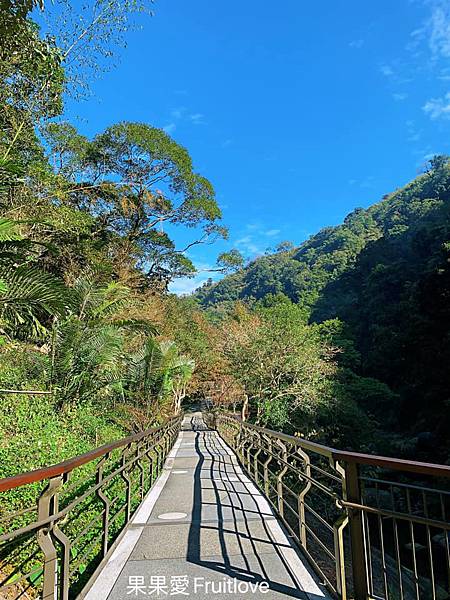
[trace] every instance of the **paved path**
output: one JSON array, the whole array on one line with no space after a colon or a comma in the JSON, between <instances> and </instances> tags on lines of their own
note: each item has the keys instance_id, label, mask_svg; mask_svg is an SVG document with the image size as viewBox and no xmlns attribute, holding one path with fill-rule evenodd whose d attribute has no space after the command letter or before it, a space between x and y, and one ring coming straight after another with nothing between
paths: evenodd
<instances>
[{"instance_id":1,"label":"paved path","mask_svg":"<svg viewBox=\"0 0 450 600\"><path fill-rule=\"evenodd\" d=\"M182 431L167 461L163 472L128 527L121 541L87 594L86 600L124 600L128 598L191 598L197 600L208 598L226 599L257 598L275 599L284 598L299 598L305 600L330 600L328 595L292 546L265 499L242 471L234 454L215 432L207 430L199 413L193 413L185 417Z\"/></svg>"}]
</instances>

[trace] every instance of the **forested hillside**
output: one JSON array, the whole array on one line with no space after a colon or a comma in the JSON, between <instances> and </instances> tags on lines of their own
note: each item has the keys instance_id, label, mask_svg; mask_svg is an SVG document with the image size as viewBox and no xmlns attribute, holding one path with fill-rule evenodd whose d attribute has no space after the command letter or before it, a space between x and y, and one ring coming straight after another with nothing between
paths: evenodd
<instances>
[{"instance_id":1,"label":"forested hillside","mask_svg":"<svg viewBox=\"0 0 450 600\"><path fill-rule=\"evenodd\" d=\"M255 112L258 136L253 134L247 117L240 121L224 91L220 51L240 62L249 44L248 27L242 27L241 46L217 43L217 17L203 22L210 7L168 3L159 38L142 35L138 54L149 64L142 71L130 60L131 83L127 103L112 94L91 112L93 123L70 118L90 96L91 77L100 78L117 52L124 52L133 28L145 24L153 0L86 0L82 3L66 0L8 0L0 5L0 484L1 587L10 598L64 597L71 582L71 598L80 591L139 505L146 511L154 499L145 495L161 472L156 498L170 474L165 459L187 422L182 419L183 410L207 405L209 424L219 412L232 411L251 423L344 450L450 464L450 158L436 155L418 178L367 209L356 209L338 227L327 227L297 247L288 242L247 264L236 247L217 255L215 243L229 239L218 198L231 199L223 180L230 179L233 195L252 169L239 170L241 151L250 156L249 147L230 138L270 137ZM347 567L354 564L354 595L365 599L362 564L373 562L384 578L386 598L403 596L402 579L411 584L411 597L418 598L421 577L440 600L449 546L445 537L445 486L433 492L427 479L411 486L390 477L385 461L365 458L364 470L341 454L270 434L248 437L253 430L222 414L216 432L205 431L195 414L188 428L197 432L195 454L189 453L190 475L178 480L195 500L169 513L152 508L149 525L182 517L180 527L189 528L185 557L204 572L205 562L200 559L200 537L192 536L192 525L201 507L204 481L197 481L203 461L219 460L219 471L236 466L237 457L255 470L273 506L293 513L284 523L291 532L300 531L299 541L327 579L336 566L337 587L344 598ZM214 576L236 574L235 580L270 579L262 562L256 571L229 567L225 551L222 560L211 562ZM183 297L170 292L178 281L198 277L205 271L224 274L224 278ZM195 26L195 61L185 51L166 45L174 31L189 31L188 20ZM310 589L310 580L276 577L271 588L278 597L298 596L298 589ZM194 108L194 86L201 96L215 87L227 110L216 101L209 120ZM241 188L229 221L242 222L246 215L241 198L257 194L260 177L254 174L250 192ZM127 594L168 594L165 574L163 586L127 585ZM213 439L219 432L236 452L225 465ZM278 45L264 37L264 61L260 73L265 87L270 44L292 69ZM95 450L86 461L80 458L37 475L26 473ZM189 577L169 575L170 594L188 594L178 580ZM256 226L252 235L274 240L278 230ZM431 573L431 580L416 568L416 553ZM171 70L178 61L186 72L188 82ZM137 436L99 450L100 446L137 432ZM252 111L256 91L252 80L247 105ZM235 32L235 14L229 13L229 31ZM206 171L217 174L218 194L215 188ZM146 540L142 564L150 564ZM115 547L110 564L124 553ZM400 583L387 589L387 575ZM443 473L433 465L422 473ZM310 533L320 546L311 551ZM215 147L219 163L208 160ZM369 494L374 492L377 508L371 507ZM267 169L269 155L257 167ZM222 111L231 122L217 120ZM378 534L369 535L373 520Z\"/></svg>"},{"instance_id":2,"label":"forested hillside","mask_svg":"<svg viewBox=\"0 0 450 600\"><path fill-rule=\"evenodd\" d=\"M370 448L374 427L356 405L350 388L341 383L331 333L341 326L334 322L322 327L308 325L305 311L284 298L274 297L252 310L238 303L225 313L210 313L201 309L194 300L168 294L169 282L197 271L186 253L189 248L227 236L212 184L196 171L188 151L162 130L149 124L121 121L88 138L62 118L65 98L71 93L73 62L87 55L89 62L78 63L77 76L82 77L85 67L109 55L111 40L125 30L136 4L99 3L102 17L91 22L76 14L64 22L67 47L58 47L53 36L43 36L29 15L34 3L17 2L1 13L0 165L0 477L54 463L134 431L153 425L180 411L182 401L210 398L218 405L250 403L251 417L256 421L344 445ZM235 251L218 256L218 270L240 263ZM183 229L183 245L178 242L177 230ZM355 435L355 423L361 423L361 430Z\"/></svg>"},{"instance_id":3,"label":"forested hillside","mask_svg":"<svg viewBox=\"0 0 450 600\"><path fill-rule=\"evenodd\" d=\"M77 98L85 89L87 70L103 65L130 27L134 14L147 8L139 3L96 3L94 12L67 4L60 6L54 35L42 35L31 15L32 8L48 10L39 3L20 1L2 4L0 19L0 467L0 478L64 459L135 430L140 430L178 412L196 365L182 340L177 344L168 318L170 299L164 295L171 279L196 271L184 252L166 232L167 226L187 229L194 245L228 234L220 222L221 214L210 182L195 171L189 152L161 130L146 123L119 122L89 139L62 118L66 97Z\"/></svg>"},{"instance_id":4,"label":"forested hillside","mask_svg":"<svg viewBox=\"0 0 450 600\"><path fill-rule=\"evenodd\" d=\"M183 402L210 398L216 406L248 406L250 419L257 423L347 448L448 460L449 320L449 215L450 167L445 157L434 158L427 173L367 210L355 209L342 226L324 229L295 250L285 245L278 253L260 258L216 284L204 287L193 297L179 298L167 292L170 281L197 273L188 249L228 235L211 182L196 170L188 150L153 124L121 120L88 138L63 118L64 100L78 82L72 79L74 61L87 54L90 61L78 64L77 73L110 55L111 38L123 35L136 4L101 3L102 19L86 23L75 14L75 30L65 23L68 47L59 47L53 36L43 36L29 14L34 3L16 2L2 13L0 71L0 477L61 460L132 431L154 424L179 411ZM241 258L236 250L218 256L217 269L239 268ZM84 52L75 52L81 39Z\"/></svg>"},{"instance_id":5,"label":"forested hillside","mask_svg":"<svg viewBox=\"0 0 450 600\"><path fill-rule=\"evenodd\" d=\"M339 318L344 328L344 336L334 337L335 344L353 344L356 351L351 360L351 368L360 375L377 379L390 387L393 396L369 398L361 388L357 403L382 422L384 431L399 433L404 447L441 449L445 447L449 424L450 354L450 167L446 157L437 157L430 162L428 170L403 188L386 196L368 209L357 209L347 216L342 226L324 228L297 248L256 259L245 268L215 284L205 286L195 294L204 307L224 306L239 299L252 305L269 294L282 293L308 311L310 323L320 323L328 319Z\"/></svg>"}]
</instances>

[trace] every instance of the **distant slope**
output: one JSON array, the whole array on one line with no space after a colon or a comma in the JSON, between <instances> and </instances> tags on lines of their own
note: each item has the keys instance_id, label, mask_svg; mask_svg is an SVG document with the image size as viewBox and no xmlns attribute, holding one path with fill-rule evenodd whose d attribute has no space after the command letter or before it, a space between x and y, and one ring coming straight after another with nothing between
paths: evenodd
<instances>
[{"instance_id":1,"label":"distant slope","mask_svg":"<svg viewBox=\"0 0 450 600\"><path fill-rule=\"evenodd\" d=\"M349 214L342 225L323 229L295 250L258 258L240 272L227 277L215 284L201 288L196 294L205 307L229 300L244 299L259 299L270 293L282 292L293 300L310 308L312 320L317 321L338 317L347 324L361 357L358 372L383 380L401 395L402 402L397 411L399 426L416 423L416 431L429 430L439 433L450 426L450 195L450 166L445 157L435 157L430 170L368 209L357 209Z\"/></svg>"},{"instance_id":2,"label":"distant slope","mask_svg":"<svg viewBox=\"0 0 450 600\"><path fill-rule=\"evenodd\" d=\"M446 164L438 167L418 177L403 188L387 196L380 202L367 209L358 208L348 215L342 225L324 228L294 250L258 258L239 272L228 276L215 284L202 286L195 294L204 306L230 300L245 299L259 299L270 293L283 292L293 300L314 308L320 299L324 311L321 293L327 284L338 279L343 274L353 268L360 254L367 247L381 239L402 246L419 228L427 228L432 224L446 219L448 215L446 204L450 194L449 168ZM444 239L446 234L437 237ZM328 308L333 313L333 306Z\"/></svg>"},{"instance_id":3,"label":"distant slope","mask_svg":"<svg viewBox=\"0 0 450 600\"><path fill-rule=\"evenodd\" d=\"M368 243L382 236L382 231L368 211L357 209L346 218L343 225L325 228L302 244L299 248L258 258L237 273L228 276L217 283L203 286L195 293L204 306L230 300L247 299L259 299L270 293L282 292L294 301L313 307L319 297L320 290L330 281L336 278L355 262L357 256Z\"/></svg>"}]
</instances>

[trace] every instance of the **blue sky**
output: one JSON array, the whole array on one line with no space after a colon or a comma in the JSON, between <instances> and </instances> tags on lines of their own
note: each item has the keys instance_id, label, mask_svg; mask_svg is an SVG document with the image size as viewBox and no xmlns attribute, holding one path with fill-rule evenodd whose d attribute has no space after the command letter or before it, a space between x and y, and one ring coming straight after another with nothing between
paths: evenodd
<instances>
[{"instance_id":1,"label":"blue sky","mask_svg":"<svg viewBox=\"0 0 450 600\"><path fill-rule=\"evenodd\" d=\"M450 0L380 0L376 2L317 0L313 2L290 0L278 3L256 0L217 2L209 0L156 0L153 17L140 17L142 30L130 32L118 66L92 83L92 95L87 101L67 104L67 115L76 122L83 133L92 135L119 120L142 121L163 128L188 149L197 170L212 181L230 233L230 242L196 248L190 255L201 270L213 265L218 252L235 246L251 259L285 239L298 244L324 226L338 224L355 207L368 206L415 176L431 154L450 152ZM178 293L188 292L210 275L202 270L194 280L179 280L171 288Z\"/></svg>"}]
</instances>

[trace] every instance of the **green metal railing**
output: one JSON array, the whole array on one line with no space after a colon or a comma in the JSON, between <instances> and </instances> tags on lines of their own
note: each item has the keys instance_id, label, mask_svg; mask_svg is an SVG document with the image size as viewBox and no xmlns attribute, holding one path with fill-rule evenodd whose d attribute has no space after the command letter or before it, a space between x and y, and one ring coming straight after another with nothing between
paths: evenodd
<instances>
[{"instance_id":1,"label":"green metal railing","mask_svg":"<svg viewBox=\"0 0 450 600\"><path fill-rule=\"evenodd\" d=\"M208 415L207 422L216 429L235 452L247 473L265 494L289 532L333 594L342 600L444 600L450 597L450 526L448 517L450 508L450 467L341 451L296 437L261 428L241 421L236 417L219 413L215 417Z\"/></svg>"},{"instance_id":2,"label":"green metal railing","mask_svg":"<svg viewBox=\"0 0 450 600\"><path fill-rule=\"evenodd\" d=\"M182 419L181 414L158 427L125 438L59 464L0 480L0 598L32 598L37 596L43 600L65 600L76 597L107 553L121 531L129 521L158 476L180 430Z\"/></svg>"}]
</instances>

